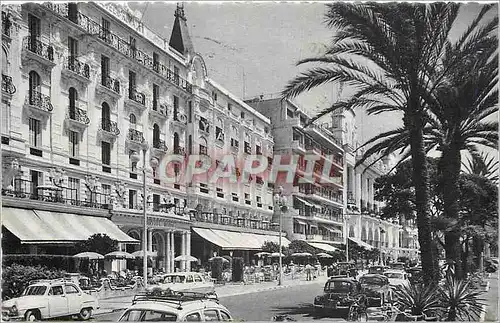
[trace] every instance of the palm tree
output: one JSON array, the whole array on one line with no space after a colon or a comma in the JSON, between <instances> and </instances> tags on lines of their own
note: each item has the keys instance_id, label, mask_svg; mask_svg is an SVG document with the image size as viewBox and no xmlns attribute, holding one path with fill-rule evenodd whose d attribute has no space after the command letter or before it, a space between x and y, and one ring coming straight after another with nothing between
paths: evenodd
<instances>
[{"instance_id":1,"label":"palm tree","mask_svg":"<svg viewBox=\"0 0 500 323\"><path fill-rule=\"evenodd\" d=\"M438 274L436 257L431 236L429 212L429 197L424 128L427 122L425 101L449 73L449 69L436 69L443 64L442 57L447 49L461 48L461 51L454 51L456 57L449 57L448 68L454 68L466 57L486 45L480 40L491 32L492 27L488 25L479 27L480 22L490 7L486 5L475 18L464 33L455 44L451 44L448 36L458 14L460 5L451 3L413 4L402 3L380 4L375 3L357 4L334 3L328 5L326 20L329 27L336 27L338 31L333 38L333 43L324 56L302 60L299 64L314 62L328 65L328 67L315 67L301 74L289 82L282 93L284 98L292 98L305 91L329 82L341 82L348 86L353 86L357 90L350 100L337 102L314 117L311 122L339 109L351 109L360 108L367 109L368 114L375 114L393 111L402 111L404 115L404 126L388 135L395 138L387 145L377 145L367 150L364 157L380 152L378 160L399 149L409 146L412 160L413 180L415 184L417 220L424 276L426 283L437 280Z\"/></svg>"},{"instance_id":2,"label":"palm tree","mask_svg":"<svg viewBox=\"0 0 500 323\"><path fill-rule=\"evenodd\" d=\"M496 158L488 153L482 152L479 155L475 154L471 155L471 158L467 158L467 164L463 163L465 170L468 174L472 174L482 176L487 178L494 183L498 183L498 169L499 161L494 159Z\"/></svg>"}]
</instances>

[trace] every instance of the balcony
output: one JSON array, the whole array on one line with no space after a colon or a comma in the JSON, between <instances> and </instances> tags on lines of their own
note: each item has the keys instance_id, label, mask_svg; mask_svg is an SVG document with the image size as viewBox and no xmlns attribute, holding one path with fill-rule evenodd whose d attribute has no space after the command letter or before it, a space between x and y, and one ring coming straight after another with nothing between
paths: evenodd
<instances>
[{"instance_id":1,"label":"balcony","mask_svg":"<svg viewBox=\"0 0 500 323\"><path fill-rule=\"evenodd\" d=\"M213 99L209 92L206 90L202 88L196 87L195 93L200 99L200 107L208 107L213 105Z\"/></svg>"},{"instance_id":2,"label":"balcony","mask_svg":"<svg viewBox=\"0 0 500 323\"><path fill-rule=\"evenodd\" d=\"M97 87L96 86L96 91L98 94L106 96L110 98L115 101L116 100L121 96L120 84L119 80L113 78L108 75L101 75L100 77L101 81Z\"/></svg>"},{"instance_id":3,"label":"balcony","mask_svg":"<svg viewBox=\"0 0 500 323\"><path fill-rule=\"evenodd\" d=\"M141 112L146 109L146 98L145 94L140 92L135 89L131 88L133 89L129 89L128 97L126 101L125 99L125 104L139 112Z\"/></svg>"},{"instance_id":4,"label":"balcony","mask_svg":"<svg viewBox=\"0 0 500 323\"><path fill-rule=\"evenodd\" d=\"M37 91L32 91L28 95L25 100L25 104L24 104L27 109L28 115L36 119L43 119L45 120L49 118L53 109L51 102L51 98L48 96L41 93Z\"/></svg>"},{"instance_id":5,"label":"balcony","mask_svg":"<svg viewBox=\"0 0 500 323\"><path fill-rule=\"evenodd\" d=\"M262 230L277 232L279 227L269 225L269 221L252 218L238 217L228 215L209 212L201 212L199 213L191 215L191 221L195 222L216 224L225 226L229 226L243 228Z\"/></svg>"},{"instance_id":6,"label":"balcony","mask_svg":"<svg viewBox=\"0 0 500 323\"><path fill-rule=\"evenodd\" d=\"M184 131L185 127L187 124L187 118L185 114L181 113L177 113L176 115L173 115L173 117L170 123L170 126L175 129L180 131Z\"/></svg>"},{"instance_id":7,"label":"balcony","mask_svg":"<svg viewBox=\"0 0 500 323\"><path fill-rule=\"evenodd\" d=\"M140 151L148 147L148 144L143 135L143 133L134 129L129 129L128 135L127 135L126 139L126 143L129 149L136 151Z\"/></svg>"},{"instance_id":8,"label":"balcony","mask_svg":"<svg viewBox=\"0 0 500 323\"><path fill-rule=\"evenodd\" d=\"M166 145L165 141L163 140L158 139L153 141L152 149L152 153L155 157L159 158L165 154L168 150L168 148Z\"/></svg>"},{"instance_id":9,"label":"balcony","mask_svg":"<svg viewBox=\"0 0 500 323\"><path fill-rule=\"evenodd\" d=\"M335 137L333 133L326 128L325 127L314 124L310 124L306 129L305 127L305 131L313 134L317 134L324 138L328 139L329 140L335 144L340 150L342 146L342 143L336 138Z\"/></svg>"},{"instance_id":10,"label":"balcony","mask_svg":"<svg viewBox=\"0 0 500 323\"><path fill-rule=\"evenodd\" d=\"M104 141L113 141L119 136L120 132L117 122L109 120L110 119L101 119L100 122L100 127L98 132L101 137Z\"/></svg>"},{"instance_id":11,"label":"balcony","mask_svg":"<svg viewBox=\"0 0 500 323\"><path fill-rule=\"evenodd\" d=\"M153 105L151 110L149 110L149 115L150 119L154 122L162 123L166 121L168 116L167 114L168 108L167 104L163 103L161 104L156 101L153 101Z\"/></svg>"},{"instance_id":12,"label":"balcony","mask_svg":"<svg viewBox=\"0 0 500 323\"><path fill-rule=\"evenodd\" d=\"M64 66L62 70L62 75L73 78L81 82L86 86L90 81L90 68L88 64L80 61L75 57L70 56L65 59Z\"/></svg>"},{"instance_id":13,"label":"balcony","mask_svg":"<svg viewBox=\"0 0 500 323\"><path fill-rule=\"evenodd\" d=\"M305 151L304 144L302 143L298 140L293 140L291 143L291 147L292 149L300 152L305 153Z\"/></svg>"},{"instance_id":14,"label":"balcony","mask_svg":"<svg viewBox=\"0 0 500 323\"><path fill-rule=\"evenodd\" d=\"M2 90L2 94L10 98L16 91L16 87L14 85L12 81L12 78L13 77L2 74L2 86L1 84Z\"/></svg>"},{"instance_id":15,"label":"balcony","mask_svg":"<svg viewBox=\"0 0 500 323\"><path fill-rule=\"evenodd\" d=\"M23 40L23 49L22 54L23 64L25 64L31 60L34 60L47 67L51 69L57 64L54 61L54 50L53 46L44 43L38 39L34 37L30 36L26 36Z\"/></svg>"},{"instance_id":16,"label":"balcony","mask_svg":"<svg viewBox=\"0 0 500 323\"><path fill-rule=\"evenodd\" d=\"M87 117L87 112L79 108L74 107L76 108L68 108L68 114L67 112L65 121L68 129L79 132L83 132L88 126L90 122L90 120L88 116Z\"/></svg>"},{"instance_id":17,"label":"balcony","mask_svg":"<svg viewBox=\"0 0 500 323\"><path fill-rule=\"evenodd\" d=\"M84 200L80 199L78 190L60 186L46 186L40 187L32 182L27 180L19 179L14 179L14 185L9 189L2 189L2 196L12 198L20 202L22 200L33 201L33 206L38 206L42 203L56 203L60 205L93 208L106 210L111 208L111 196L95 192L92 193L91 196Z\"/></svg>"},{"instance_id":18,"label":"balcony","mask_svg":"<svg viewBox=\"0 0 500 323\"><path fill-rule=\"evenodd\" d=\"M174 152L172 152L176 155L180 155L184 156L185 154L185 148L183 147L174 147Z\"/></svg>"},{"instance_id":19,"label":"balcony","mask_svg":"<svg viewBox=\"0 0 500 323\"><path fill-rule=\"evenodd\" d=\"M12 23L10 14L2 11L2 36L3 40L10 42L11 38Z\"/></svg>"}]
</instances>

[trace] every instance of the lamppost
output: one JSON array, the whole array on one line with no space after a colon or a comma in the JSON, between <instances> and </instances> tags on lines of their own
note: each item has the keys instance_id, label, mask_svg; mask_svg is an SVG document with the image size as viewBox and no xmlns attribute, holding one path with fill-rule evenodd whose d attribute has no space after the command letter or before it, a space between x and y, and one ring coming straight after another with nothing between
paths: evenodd
<instances>
[{"instance_id":1,"label":"lamppost","mask_svg":"<svg viewBox=\"0 0 500 323\"><path fill-rule=\"evenodd\" d=\"M147 229L147 197L146 193L147 187L146 188L147 183L146 178L146 156L147 148L143 148L143 167L142 171L143 177L143 221L144 219L143 228L143 273L144 287L147 288L148 279L148 275L147 271L148 267L147 246L147 234L148 236Z\"/></svg>"},{"instance_id":2,"label":"lamppost","mask_svg":"<svg viewBox=\"0 0 500 323\"><path fill-rule=\"evenodd\" d=\"M276 204L279 208L278 215L279 213L279 278L278 285L282 285L282 279L283 275L282 268L282 217L283 213L287 211L286 201L287 202L285 195L284 197L283 194L283 188L281 185L278 189L278 192L274 195L274 199Z\"/></svg>"}]
</instances>

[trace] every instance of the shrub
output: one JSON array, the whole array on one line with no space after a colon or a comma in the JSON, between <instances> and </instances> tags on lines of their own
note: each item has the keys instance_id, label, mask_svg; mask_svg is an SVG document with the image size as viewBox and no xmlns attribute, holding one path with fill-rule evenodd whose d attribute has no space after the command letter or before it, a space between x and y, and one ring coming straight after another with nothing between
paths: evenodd
<instances>
[{"instance_id":1,"label":"shrub","mask_svg":"<svg viewBox=\"0 0 500 323\"><path fill-rule=\"evenodd\" d=\"M445 283L439 289L441 307L447 312L447 321L468 320L478 320L479 317L482 311L482 306L481 299L478 297L484 292L471 289L470 281L458 280L451 276L453 275L447 275Z\"/></svg>"},{"instance_id":2,"label":"shrub","mask_svg":"<svg viewBox=\"0 0 500 323\"><path fill-rule=\"evenodd\" d=\"M18 264L11 264L13 265L3 267L2 272L2 299L5 300L20 296L21 294L31 281L39 279L49 279L62 278L66 273L65 271L57 270L53 270L40 266L26 266Z\"/></svg>"},{"instance_id":3,"label":"shrub","mask_svg":"<svg viewBox=\"0 0 500 323\"><path fill-rule=\"evenodd\" d=\"M398 303L402 305L405 310L410 310L412 315L422 315L440 308L439 299L435 286L426 286L422 284L408 284L401 286L395 290L395 297Z\"/></svg>"},{"instance_id":4,"label":"shrub","mask_svg":"<svg viewBox=\"0 0 500 323\"><path fill-rule=\"evenodd\" d=\"M4 255L2 260L3 266L10 266L16 264L26 266L30 266L34 267L38 266L45 267L50 269L59 270L65 270L71 272L77 270L76 265L75 259L71 256L57 255L49 255L43 254L39 255L23 254L16 255Z\"/></svg>"}]
</instances>

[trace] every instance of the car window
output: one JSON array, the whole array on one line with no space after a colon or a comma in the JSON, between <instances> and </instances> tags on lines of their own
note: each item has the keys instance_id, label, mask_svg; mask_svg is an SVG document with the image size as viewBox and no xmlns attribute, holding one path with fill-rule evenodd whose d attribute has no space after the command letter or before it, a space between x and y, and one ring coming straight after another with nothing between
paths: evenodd
<instances>
[{"instance_id":1,"label":"car window","mask_svg":"<svg viewBox=\"0 0 500 323\"><path fill-rule=\"evenodd\" d=\"M60 295L64 295L63 287L61 286L53 286L50 291L49 294L49 295L53 295L55 296Z\"/></svg>"},{"instance_id":2,"label":"car window","mask_svg":"<svg viewBox=\"0 0 500 323\"><path fill-rule=\"evenodd\" d=\"M221 320L224 321L232 321L231 316L227 313L226 312L221 310L220 312Z\"/></svg>"},{"instance_id":3,"label":"car window","mask_svg":"<svg viewBox=\"0 0 500 323\"><path fill-rule=\"evenodd\" d=\"M201 317L200 313L196 312L194 313L192 313L186 316L185 321L201 321Z\"/></svg>"},{"instance_id":4,"label":"car window","mask_svg":"<svg viewBox=\"0 0 500 323\"><path fill-rule=\"evenodd\" d=\"M73 285L65 285L65 290L66 294L74 294L79 293L78 289Z\"/></svg>"},{"instance_id":5,"label":"car window","mask_svg":"<svg viewBox=\"0 0 500 323\"><path fill-rule=\"evenodd\" d=\"M27 295L44 295L47 289L47 287L45 286L29 286L28 289L27 287L23 293L23 295L29 296Z\"/></svg>"},{"instance_id":6,"label":"car window","mask_svg":"<svg viewBox=\"0 0 500 323\"><path fill-rule=\"evenodd\" d=\"M195 282L203 282L202 278L200 278L202 277L198 275L194 275L194 278Z\"/></svg>"},{"instance_id":7,"label":"car window","mask_svg":"<svg viewBox=\"0 0 500 323\"><path fill-rule=\"evenodd\" d=\"M177 315L172 313L159 311L145 310L130 310L123 315L120 321L130 321L134 322L141 321L154 321L158 322L169 321L177 321Z\"/></svg>"},{"instance_id":8,"label":"car window","mask_svg":"<svg viewBox=\"0 0 500 323\"><path fill-rule=\"evenodd\" d=\"M205 321L219 321L219 319L218 315L217 310L206 310L204 311Z\"/></svg>"},{"instance_id":9,"label":"car window","mask_svg":"<svg viewBox=\"0 0 500 323\"><path fill-rule=\"evenodd\" d=\"M164 283L183 283L185 279L185 276L177 275L169 275L171 276L166 276L164 280Z\"/></svg>"},{"instance_id":10,"label":"car window","mask_svg":"<svg viewBox=\"0 0 500 323\"><path fill-rule=\"evenodd\" d=\"M329 281L331 282L327 282L325 286L325 290L340 290L349 291L351 288L352 287L350 282L346 281Z\"/></svg>"},{"instance_id":11,"label":"car window","mask_svg":"<svg viewBox=\"0 0 500 323\"><path fill-rule=\"evenodd\" d=\"M192 275L188 275L186 278L186 283L191 283L195 280L193 280L193 276Z\"/></svg>"}]
</instances>

